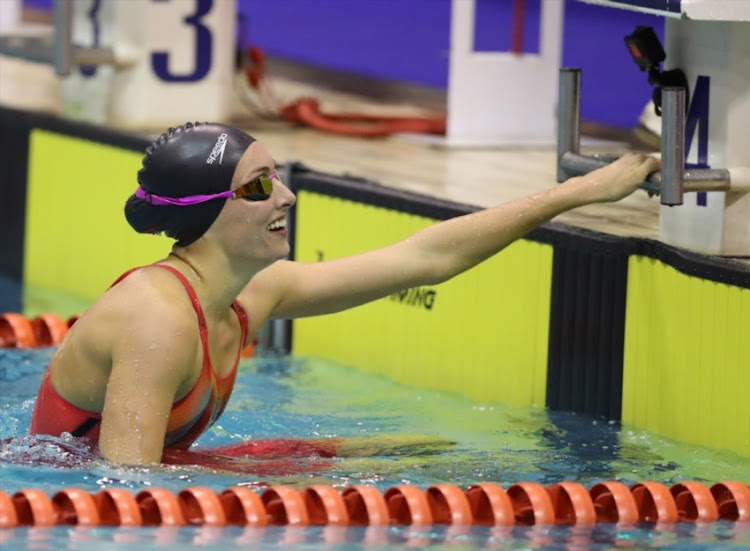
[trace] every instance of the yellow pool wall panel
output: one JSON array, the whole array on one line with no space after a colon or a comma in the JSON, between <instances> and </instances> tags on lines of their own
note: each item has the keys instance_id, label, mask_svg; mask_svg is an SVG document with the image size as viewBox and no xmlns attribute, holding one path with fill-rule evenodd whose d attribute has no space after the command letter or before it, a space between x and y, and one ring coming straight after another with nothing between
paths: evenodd
<instances>
[{"instance_id":1,"label":"yellow pool wall panel","mask_svg":"<svg viewBox=\"0 0 750 551\"><path fill-rule=\"evenodd\" d=\"M725 284L687 275L658 260L641 256L632 256L629 260L629 268L624 359L623 400L622 417L624 422L686 442L720 449L727 448L750 457L750 289Z\"/></svg>"},{"instance_id":2,"label":"yellow pool wall panel","mask_svg":"<svg viewBox=\"0 0 750 551\"><path fill-rule=\"evenodd\" d=\"M135 176L141 165L142 153L40 129L32 129L30 136L26 212L24 264L24 288L37 287L73 295L92 302L122 273L130 267L150 263L166 256L171 248L172 240L164 237L138 234L128 225L123 210L126 201L138 185Z\"/></svg>"},{"instance_id":3,"label":"yellow pool wall panel","mask_svg":"<svg viewBox=\"0 0 750 551\"><path fill-rule=\"evenodd\" d=\"M294 320L291 351L297 355L326 357L362 370L389 376L403 383L419 387L460 393L480 402L499 401L516 404L545 406L550 289L553 249L548 245L522 239L491 259L456 278L436 286L411 289L347 311L320 317ZM390 244L434 223L432 219L303 190L299 192L295 233L295 258L303 263L343 257Z\"/></svg>"}]
</instances>

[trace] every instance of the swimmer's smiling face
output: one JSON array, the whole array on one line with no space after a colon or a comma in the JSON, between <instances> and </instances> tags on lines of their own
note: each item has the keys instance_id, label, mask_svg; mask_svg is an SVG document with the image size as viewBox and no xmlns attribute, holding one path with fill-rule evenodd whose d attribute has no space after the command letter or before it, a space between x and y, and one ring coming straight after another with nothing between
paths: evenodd
<instances>
[{"instance_id":1,"label":"swimmer's smiling face","mask_svg":"<svg viewBox=\"0 0 750 551\"><path fill-rule=\"evenodd\" d=\"M274 176L272 193L268 199L257 201L236 200L228 199L220 215L205 235L209 239L217 238L232 250L252 260L274 261L285 257L289 252L289 245L287 241L286 216L288 210L294 203L296 199L294 195L281 181L278 176ZM272 157L258 141L251 144L241 158L234 173L231 185L233 190L261 176L268 177L276 173L276 167Z\"/></svg>"}]
</instances>

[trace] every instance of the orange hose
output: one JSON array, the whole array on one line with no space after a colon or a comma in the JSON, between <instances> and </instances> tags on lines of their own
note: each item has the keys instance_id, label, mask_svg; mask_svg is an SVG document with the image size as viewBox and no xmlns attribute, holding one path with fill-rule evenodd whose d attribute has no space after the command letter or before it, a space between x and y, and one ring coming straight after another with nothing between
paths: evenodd
<instances>
[{"instance_id":1,"label":"orange hose","mask_svg":"<svg viewBox=\"0 0 750 551\"><path fill-rule=\"evenodd\" d=\"M360 113L323 113L320 109L318 101L313 98L302 98L281 108L278 114L282 119L295 124L308 126L324 132L348 136L370 138L383 137L398 133L420 133L444 135L446 131L446 116L423 117L411 116L383 116ZM249 85L260 93L263 83L266 79L265 53L257 47L251 47L245 53L246 66L244 72Z\"/></svg>"},{"instance_id":2,"label":"orange hose","mask_svg":"<svg viewBox=\"0 0 750 551\"><path fill-rule=\"evenodd\" d=\"M352 113L326 114L321 111L317 100L310 98L303 98L283 108L281 114L284 119L295 124L306 125L325 132L349 136L372 138L388 136L397 133L419 133L445 135L446 130L446 117L421 117L377 116L358 113Z\"/></svg>"}]
</instances>

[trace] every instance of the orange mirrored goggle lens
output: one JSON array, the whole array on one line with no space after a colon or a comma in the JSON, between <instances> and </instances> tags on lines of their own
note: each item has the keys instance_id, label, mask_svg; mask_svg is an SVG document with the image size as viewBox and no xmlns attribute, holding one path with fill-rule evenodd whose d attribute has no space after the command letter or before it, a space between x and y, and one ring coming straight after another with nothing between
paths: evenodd
<instances>
[{"instance_id":1,"label":"orange mirrored goggle lens","mask_svg":"<svg viewBox=\"0 0 750 551\"><path fill-rule=\"evenodd\" d=\"M268 199L272 193L273 187L272 180L277 177L276 173L273 173L267 176L260 176L245 184L233 190L233 198L236 199L241 198L248 201L260 201Z\"/></svg>"}]
</instances>

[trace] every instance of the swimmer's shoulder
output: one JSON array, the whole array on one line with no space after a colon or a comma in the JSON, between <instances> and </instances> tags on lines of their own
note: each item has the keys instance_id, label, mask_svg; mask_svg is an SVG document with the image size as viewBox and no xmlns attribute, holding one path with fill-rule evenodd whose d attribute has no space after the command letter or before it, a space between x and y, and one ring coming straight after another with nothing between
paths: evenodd
<instances>
[{"instance_id":1,"label":"swimmer's shoulder","mask_svg":"<svg viewBox=\"0 0 750 551\"><path fill-rule=\"evenodd\" d=\"M107 291L101 298L101 302L114 309L120 314L134 312L139 307L155 314L159 313L177 315L195 311L191 299L185 286L179 278L169 270L155 266L146 266L132 272L111 287Z\"/></svg>"},{"instance_id":2,"label":"swimmer's shoulder","mask_svg":"<svg viewBox=\"0 0 750 551\"><path fill-rule=\"evenodd\" d=\"M195 333L197 325L196 316L191 300L182 284L174 275L163 269L152 267L147 267L135 271L108 289L79 319L72 327L72 332L78 325L79 333L86 333L81 339L94 344L101 349L105 349L120 341L123 335L129 335L133 338L149 338L157 335L168 339L170 334L185 335Z\"/></svg>"}]
</instances>

